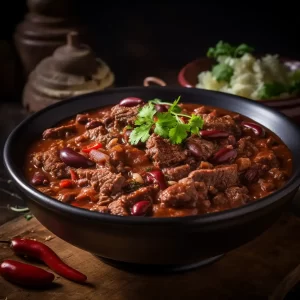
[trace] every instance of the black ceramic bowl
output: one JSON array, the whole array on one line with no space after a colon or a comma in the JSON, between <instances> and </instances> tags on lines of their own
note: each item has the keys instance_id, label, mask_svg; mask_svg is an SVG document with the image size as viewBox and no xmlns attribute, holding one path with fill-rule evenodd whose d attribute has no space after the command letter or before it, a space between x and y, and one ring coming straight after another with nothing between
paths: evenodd
<instances>
[{"instance_id":1,"label":"black ceramic bowl","mask_svg":"<svg viewBox=\"0 0 300 300\"><path fill-rule=\"evenodd\" d=\"M4 158L5 164L12 178L26 198L28 206L38 220L55 235L72 244L99 256L117 261L142 264L174 264L178 265L191 264L212 258L227 252L255 238L263 232L279 217L285 206L295 193L300 183L300 131L288 118L259 103L223 93L190 88L150 87L134 87L113 89L80 96L58 103L40 111L21 123L11 134L6 143L4 151ZM23 171L25 151L33 140L41 137L41 132L62 120L84 111L119 102L122 98L133 96L142 98L146 100L157 98L172 101L180 95L182 101L219 107L234 111L247 116L270 129L282 139L292 152L293 156L293 174L284 188L263 199L236 209L200 216L195 216L172 218L125 217L108 215L73 207L53 199L39 192L28 183L24 176Z\"/></svg>"}]
</instances>

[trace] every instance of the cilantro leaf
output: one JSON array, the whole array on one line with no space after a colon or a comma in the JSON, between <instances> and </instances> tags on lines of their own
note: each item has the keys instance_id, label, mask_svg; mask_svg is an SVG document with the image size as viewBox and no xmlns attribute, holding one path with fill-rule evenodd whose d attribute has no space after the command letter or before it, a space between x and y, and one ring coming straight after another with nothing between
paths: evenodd
<instances>
[{"instance_id":1,"label":"cilantro leaf","mask_svg":"<svg viewBox=\"0 0 300 300\"><path fill-rule=\"evenodd\" d=\"M167 138L169 133L169 130L175 126L176 126L177 122L176 117L174 116L169 112L165 113L158 113L157 116L157 120L155 124L155 128L154 132L159 135L165 138Z\"/></svg>"},{"instance_id":2,"label":"cilantro leaf","mask_svg":"<svg viewBox=\"0 0 300 300\"><path fill-rule=\"evenodd\" d=\"M234 72L234 69L228 65L223 63L220 64L216 65L215 65L212 70L212 74L213 76L218 82L223 81L229 82Z\"/></svg>"},{"instance_id":3,"label":"cilantro leaf","mask_svg":"<svg viewBox=\"0 0 300 300\"><path fill-rule=\"evenodd\" d=\"M152 126L152 122L151 124L145 124L135 128L131 133L129 138L129 142L133 145L135 145L139 143L140 141L145 143L150 136L150 133L149 133Z\"/></svg>"},{"instance_id":4,"label":"cilantro leaf","mask_svg":"<svg viewBox=\"0 0 300 300\"><path fill-rule=\"evenodd\" d=\"M292 93L296 94L300 93L300 69L298 69L291 73L290 80L289 92Z\"/></svg>"},{"instance_id":5,"label":"cilantro leaf","mask_svg":"<svg viewBox=\"0 0 300 300\"><path fill-rule=\"evenodd\" d=\"M236 48L234 52L234 57L237 57L238 58L243 56L244 54L253 52L254 50L255 49L251 47L246 44L242 44L237 47Z\"/></svg>"},{"instance_id":6,"label":"cilantro leaf","mask_svg":"<svg viewBox=\"0 0 300 300\"><path fill-rule=\"evenodd\" d=\"M165 113L158 113L157 115L157 119L156 124L161 124L159 125L170 127L170 128L175 126L177 122L176 117L169 112Z\"/></svg>"},{"instance_id":7,"label":"cilantro leaf","mask_svg":"<svg viewBox=\"0 0 300 300\"><path fill-rule=\"evenodd\" d=\"M170 112L176 113L180 113L181 112L181 108L178 106L178 102L180 101L181 96L179 96L173 103L168 110Z\"/></svg>"},{"instance_id":8,"label":"cilantro leaf","mask_svg":"<svg viewBox=\"0 0 300 300\"><path fill-rule=\"evenodd\" d=\"M207 57L216 59L220 56L240 57L244 55L246 53L250 53L254 51L254 48L251 47L244 43L236 47L231 45L228 43L224 43L223 41L219 41L216 45L215 47L210 47L207 52Z\"/></svg>"},{"instance_id":9,"label":"cilantro leaf","mask_svg":"<svg viewBox=\"0 0 300 300\"><path fill-rule=\"evenodd\" d=\"M188 123L190 130L190 132L194 134L198 134L200 129L202 129L204 122L204 121L200 116L192 115Z\"/></svg>"},{"instance_id":10,"label":"cilantro leaf","mask_svg":"<svg viewBox=\"0 0 300 300\"><path fill-rule=\"evenodd\" d=\"M177 125L171 129L170 128L169 135L170 141L174 144L179 144L186 138L188 134L187 132L189 129L189 128L188 124L178 123L177 124Z\"/></svg>"},{"instance_id":11,"label":"cilantro leaf","mask_svg":"<svg viewBox=\"0 0 300 300\"><path fill-rule=\"evenodd\" d=\"M156 111L154 105L151 103L149 103L147 104L141 108L138 114L138 116L135 122L135 125L140 125L150 123L150 122L153 123L153 116L155 115Z\"/></svg>"},{"instance_id":12,"label":"cilantro leaf","mask_svg":"<svg viewBox=\"0 0 300 300\"><path fill-rule=\"evenodd\" d=\"M258 97L261 99L270 99L270 98L278 96L283 93L288 91L287 87L284 84L276 82L272 82L274 83L267 83L263 85L258 94Z\"/></svg>"},{"instance_id":13,"label":"cilantro leaf","mask_svg":"<svg viewBox=\"0 0 300 300\"><path fill-rule=\"evenodd\" d=\"M164 138L168 138L170 129L169 127L163 126L160 124L158 123L157 122L154 130L154 134L155 133L160 136Z\"/></svg>"},{"instance_id":14,"label":"cilantro leaf","mask_svg":"<svg viewBox=\"0 0 300 300\"><path fill-rule=\"evenodd\" d=\"M235 50L229 43L224 43L223 41L220 41L216 44L215 48L211 47L208 49L207 53L207 57L212 58L217 58L220 56L232 56Z\"/></svg>"}]
</instances>

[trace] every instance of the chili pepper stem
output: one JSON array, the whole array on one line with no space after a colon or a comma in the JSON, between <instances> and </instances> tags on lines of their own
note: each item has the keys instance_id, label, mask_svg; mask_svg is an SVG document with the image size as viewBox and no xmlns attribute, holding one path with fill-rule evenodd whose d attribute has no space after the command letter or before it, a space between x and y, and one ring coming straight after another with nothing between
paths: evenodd
<instances>
[{"instance_id":1,"label":"chili pepper stem","mask_svg":"<svg viewBox=\"0 0 300 300\"><path fill-rule=\"evenodd\" d=\"M0 240L0 243L10 244L12 242L8 241Z\"/></svg>"}]
</instances>

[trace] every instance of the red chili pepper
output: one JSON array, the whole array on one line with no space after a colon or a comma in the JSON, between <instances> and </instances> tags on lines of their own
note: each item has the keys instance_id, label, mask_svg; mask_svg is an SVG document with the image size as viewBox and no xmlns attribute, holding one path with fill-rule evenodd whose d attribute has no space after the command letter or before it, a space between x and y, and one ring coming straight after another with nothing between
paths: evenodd
<instances>
[{"instance_id":1,"label":"red chili pepper","mask_svg":"<svg viewBox=\"0 0 300 300\"><path fill-rule=\"evenodd\" d=\"M51 284L55 277L52 273L46 271L38 267L23 263L18 261L10 260L4 260L0 266L0 273L3 278L16 284L28 287L45 287Z\"/></svg>"},{"instance_id":2,"label":"red chili pepper","mask_svg":"<svg viewBox=\"0 0 300 300\"><path fill-rule=\"evenodd\" d=\"M70 169L71 180L72 180L74 181L78 179L77 175L74 170Z\"/></svg>"},{"instance_id":3,"label":"red chili pepper","mask_svg":"<svg viewBox=\"0 0 300 300\"><path fill-rule=\"evenodd\" d=\"M60 181L59 186L62 188L71 188L73 185L73 181L69 179L64 179Z\"/></svg>"},{"instance_id":4,"label":"red chili pepper","mask_svg":"<svg viewBox=\"0 0 300 300\"><path fill-rule=\"evenodd\" d=\"M83 274L64 263L51 248L40 242L31 240L30 239L14 238L11 242L11 247L16 254L30 257L38 259L42 261L50 268L54 271L61 276L73 281L78 282L85 282L88 278Z\"/></svg>"},{"instance_id":5,"label":"red chili pepper","mask_svg":"<svg viewBox=\"0 0 300 300\"><path fill-rule=\"evenodd\" d=\"M82 150L83 152L88 153L92 150L95 150L103 147L104 146L100 143L93 143L87 146L88 147L82 148Z\"/></svg>"}]
</instances>

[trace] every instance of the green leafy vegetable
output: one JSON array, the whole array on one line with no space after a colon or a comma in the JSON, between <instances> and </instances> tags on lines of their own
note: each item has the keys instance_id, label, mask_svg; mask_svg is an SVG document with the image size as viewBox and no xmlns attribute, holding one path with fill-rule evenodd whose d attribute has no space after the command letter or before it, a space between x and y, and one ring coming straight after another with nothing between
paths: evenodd
<instances>
[{"instance_id":1,"label":"green leafy vegetable","mask_svg":"<svg viewBox=\"0 0 300 300\"><path fill-rule=\"evenodd\" d=\"M129 142L134 145L138 144L140 142L146 142L152 131L163 138L168 138L173 144L180 144L186 139L189 134L197 134L203 126L204 120L199 116L182 114L179 104L180 98L179 96L173 103L164 102L159 99L150 100L138 113L135 123L136 126L130 134ZM154 104L168 105L169 107L168 112L156 112ZM188 119L187 123L182 119L184 118Z\"/></svg>"},{"instance_id":2,"label":"green leafy vegetable","mask_svg":"<svg viewBox=\"0 0 300 300\"><path fill-rule=\"evenodd\" d=\"M28 221L32 219L33 217L33 215L29 213L29 214L24 215L24 218Z\"/></svg>"},{"instance_id":3,"label":"green leafy vegetable","mask_svg":"<svg viewBox=\"0 0 300 300\"><path fill-rule=\"evenodd\" d=\"M145 143L150 136L150 130L153 124L151 123L147 124L144 124L138 127L137 127L131 132L129 140L131 144L138 144L140 141Z\"/></svg>"},{"instance_id":4,"label":"green leafy vegetable","mask_svg":"<svg viewBox=\"0 0 300 300\"><path fill-rule=\"evenodd\" d=\"M238 58L243 56L244 54L253 52L254 50L255 49L251 47L246 44L242 44L237 47L236 48L234 51L234 57Z\"/></svg>"},{"instance_id":5,"label":"green leafy vegetable","mask_svg":"<svg viewBox=\"0 0 300 300\"><path fill-rule=\"evenodd\" d=\"M174 144L180 144L188 135L189 128L188 124L178 123L177 122L176 126L170 129L169 134L170 141Z\"/></svg>"},{"instance_id":6,"label":"green leafy vegetable","mask_svg":"<svg viewBox=\"0 0 300 300\"><path fill-rule=\"evenodd\" d=\"M246 53L250 53L254 51L254 48L251 47L244 43L236 47L231 45L228 43L224 43L223 41L219 41L216 45L215 47L210 47L207 52L207 57L216 59L220 56L228 56L237 58L242 56Z\"/></svg>"},{"instance_id":7,"label":"green leafy vegetable","mask_svg":"<svg viewBox=\"0 0 300 300\"><path fill-rule=\"evenodd\" d=\"M218 82L223 81L229 82L234 73L234 69L228 65L223 63L217 65L215 65L212 70L212 74L213 76Z\"/></svg>"},{"instance_id":8,"label":"green leafy vegetable","mask_svg":"<svg viewBox=\"0 0 300 300\"><path fill-rule=\"evenodd\" d=\"M200 133L199 132L199 128L200 129L202 128L204 124L204 120L198 116L194 115L192 115L188 123L188 124L190 128L191 133L196 134Z\"/></svg>"},{"instance_id":9,"label":"green leafy vegetable","mask_svg":"<svg viewBox=\"0 0 300 300\"><path fill-rule=\"evenodd\" d=\"M290 82L289 91L291 93L297 94L300 93L300 69L299 69L295 71L291 74Z\"/></svg>"},{"instance_id":10,"label":"green leafy vegetable","mask_svg":"<svg viewBox=\"0 0 300 300\"><path fill-rule=\"evenodd\" d=\"M281 83L275 82L273 83L268 83L264 84L260 91L259 90L258 97L261 99L269 99L280 95L283 93L288 92L288 87Z\"/></svg>"}]
</instances>

